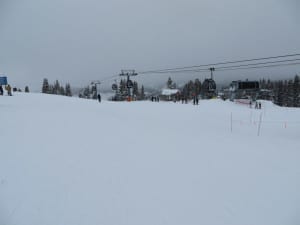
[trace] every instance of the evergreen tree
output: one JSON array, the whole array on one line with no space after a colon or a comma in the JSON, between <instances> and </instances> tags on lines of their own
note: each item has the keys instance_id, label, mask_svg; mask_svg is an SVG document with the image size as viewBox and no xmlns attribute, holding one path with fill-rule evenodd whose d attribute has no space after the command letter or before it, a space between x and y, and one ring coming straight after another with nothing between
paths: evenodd
<instances>
[{"instance_id":1,"label":"evergreen tree","mask_svg":"<svg viewBox=\"0 0 300 225\"><path fill-rule=\"evenodd\" d=\"M143 100L145 99L145 95L144 86L142 85L140 93L140 97L142 101Z\"/></svg>"},{"instance_id":2,"label":"evergreen tree","mask_svg":"<svg viewBox=\"0 0 300 225\"><path fill-rule=\"evenodd\" d=\"M194 83L195 94L198 95L201 93L201 83L199 79L197 78Z\"/></svg>"},{"instance_id":3,"label":"evergreen tree","mask_svg":"<svg viewBox=\"0 0 300 225\"><path fill-rule=\"evenodd\" d=\"M48 79L44 78L43 83L42 89L42 93L50 93L49 88L49 86Z\"/></svg>"},{"instance_id":4,"label":"evergreen tree","mask_svg":"<svg viewBox=\"0 0 300 225\"><path fill-rule=\"evenodd\" d=\"M172 89L173 82L171 78L172 77L169 77L166 84L167 86L167 88Z\"/></svg>"},{"instance_id":5,"label":"evergreen tree","mask_svg":"<svg viewBox=\"0 0 300 225\"><path fill-rule=\"evenodd\" d=\"M53 89L53 93L57 95L58 94L60 94L60 85L58 80L56 80L53 87L55 87Z\"/></svg>"},{"instance_id":6,"label":"evergreen tree","mask_svg":"<svg viewBox=\"0 0 300 225\"><path fill-rule=\"evenodd\" d=\"M133 95L135 96L139 96L138 85L138 84L135 80L133 83Z\"/></svg>"},{"instance_id":7,"label":"evergreen tree","mask_svg":"<svg viewBox=\"0 0 300 225\"><path fill-rule=\"evenodd\" d=\"M90 97L90 92L91 94L90 89L90 87L88 86L84 89L83 94L84 98L85 98L89 99Z\"/></svg>"},{"instance_id":8,"label":"evergreen tree","mask_svg":"<svg viewBox=\"0 0 300 225\"><path fill-rule=\"evenodd\" d=\"M268 78L267 83L266 89L271 90L275 89L274 88L274 86L273 82L269 81L271 80L269 79Z\"/></svg>"},{"instance_id":9,"label":"evergreen tree","mask_svg":"<svg viewBox=\"0 0 300 225\"><path fill-rule=\"evenodd\" d=\"M300 83L299 76L297 75L295 75L293 86L293 106L296 107L300 107Z\"/></svg>"},{"instance_id":10,"label":"evergreen tree","mask_svg":"<svg viewBox=\"0 0 300 225\"><path fill-rule=\"evenodd\" d=\"M286 96L287 100L286 98L287 102L286 103L288 107L293 107L294 103L294 85L293 80L289 80L287 84L287 94L286 92L287 98Z\"/></svg>"},{"instance_id":11,"label":"evergreen tree","mask_svg":"<svg viewBox=\"0 0 300 225\"><path fill-rule=\"evenodd\" d=\"M188 96L189 98L193 98L194 95L195 97L195 86L192 80L190 80L188 84Z\"/></svg>"},{"instance_id":12,"label":"evergreen tree","mask_svg":"<svg viewBox=\"0 0 300 225\"><path fill-rule=\"evenodd\" d=\"M259 85L261 89L266 89L267 87L267 85L265 79L261 79L263 80L260 80L260 84Z\"/></svg>"},{"instance_id":13,"label":"evergreen tree","mask_svg":"<svg viewBox=\"0 0 300 225\"><path fill-rule=\"evenodd\" d=\"M284 104L284 84L282 80L280 80L279 82L278 80L277 95L277 104L281 106L285 105Z\"/></svg>"},{"instance_id":14,"label":"evergreen tree","mask_svg":"<svg viewBox=\"0 0 300 225\"><path fill-rule=\"evenodd\" d=\"M92 97L91 95L92 99L97 99L97 89L96 85L93 85L91 88L91 93Z\"/></svg>"},{"instance_id":15,"label":"evergreen tree","mask_svg":"<svg viewBox=\"0 0 300 225\"><path fill-rule=\"evenodd\" d=\"M65 95L65 90L63 86L61 86L60 89L59 94L61 95Z\"/></svg>"},{"instance_id":16,"label":"evergreen tree","mask_svg":"<svg viewBox=\"0 0 300 225\"><path fill-rule=\"evenodd\" d=\"M122 96L126 96L127 94L127 89L126 80L122 79L120 80L119 91Z\"/></svg>"},{"instance_id":17,"label":"evergreen tree","mask_svg":"<svg viewBox=\"0 0 300 225\"><path fill-rule=\"evenodd\" d=\"M69 83L67 83L65 87L65 92L66 96L70 96L71 98L72 94L71 87Z\"/></svg>"},{"instance_id":18,"label":"evergreen tree","mask_svg":"<svg viewBox=\"0 0 300 225\"><path fill-rule=\"evenodd\" d=\"M176 83L172 81L171 77L169 77L166 83L167 88L170 89L176 89L177 87Z\"/></svg>"},{"instance_id":19,"label":"evergreen tree","mask_svg":"<svg viewBox=\"0 0 300 225\"><path fill-rule=\"evenodd\" d=\"M53 85L49 85L49 92L47 93L51 94L55 94L54 87Z\"/></svg>"}]
</instances>

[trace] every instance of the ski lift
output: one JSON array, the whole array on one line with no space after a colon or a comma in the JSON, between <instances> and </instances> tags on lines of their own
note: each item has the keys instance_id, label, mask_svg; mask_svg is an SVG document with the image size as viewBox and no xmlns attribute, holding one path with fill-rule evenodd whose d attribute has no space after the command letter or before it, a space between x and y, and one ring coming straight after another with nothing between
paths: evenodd
<instances>
[{"instance_id":1,"label":"ski lift","mask_svg":"<svg viewBox=\"0 0 300 225\"><path fill-rule=\"evenodd\" d=\"M214 80L212 79L205 79L202 85L202 96L205 98L211 98L215 96L216 94L216 84Z\"/></svg>"}]
</instances>

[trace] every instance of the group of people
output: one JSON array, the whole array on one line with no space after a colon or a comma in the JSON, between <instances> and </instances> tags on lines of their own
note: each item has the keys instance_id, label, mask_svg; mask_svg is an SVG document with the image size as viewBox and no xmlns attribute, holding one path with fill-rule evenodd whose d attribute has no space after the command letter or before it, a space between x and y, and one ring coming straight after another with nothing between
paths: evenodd
<instances>
[{"instance_id":1,"label":"group of people","mask_svg":"<svg viewBox=\"0 0 300 225\"><path fill-rule=\"evenodd\" d=\"M198 96L194 96L193 99L193 105L198 105L199 104L199 100Z\"/></svg>"},{"instance_id":2,"label":"group of people","mask_svg":"<svg viewBox=\"0 0 300 225\"><path fill-rule=\"evenodd\" d=\"M261 102L259 102L255 101L255 109L261 109L262 105L261 106ZM250 103L250 108L252 108L252 101L250 101L250 102L249 105Z\"/></svg>"},{"instance_id":3,"label":"group of people","mask_svg":"<svg viewBox=\"0 0 300 225\"><path fill-rule=\"evenodd\" d=\"M154 102L159 102L160 98L159 100L159 96L151 96L151 101Z\"/></svg>"},{"instance_id":4,"label":"group of people","mask_svg":"<svg viewBox=\"0 0 300 225\"><path fill-rule=\"evenodd\" d=\"M5 86L5 90L7 91L7 95L12 96L12 89L10 85L8 84L6 85ZM0 95L4 95L4 91L2 85L0 85Z\"/></svg>"}]
</instances>

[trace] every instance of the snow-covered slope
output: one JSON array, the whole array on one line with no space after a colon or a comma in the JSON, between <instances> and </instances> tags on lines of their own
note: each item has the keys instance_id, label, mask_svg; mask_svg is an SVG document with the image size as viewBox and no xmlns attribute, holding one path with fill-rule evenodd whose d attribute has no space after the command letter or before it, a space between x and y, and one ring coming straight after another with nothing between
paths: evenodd
<instances>
[{"instance_id":1,"label":"snow-covered slope","mask_svg":"<svg viewBox=\"0 0 300 225\"><path fill-rule=\"evenodd\" d=\"M9 225L97 225L101 224L110 225L187 225L206 224L265 225L300 224L300 110L277 107L268 102L263 102L263 110L257 110L230 102L217 100L203 101L197 106L190 104L156 102L110 102L104 101L100 104L96 101L50 95L17 93L14 97L0 96L0 139L1 143L0 156L0 224ZM258 137L259 116L262 116L261 130Z\"/></svg>"}]
</instances>

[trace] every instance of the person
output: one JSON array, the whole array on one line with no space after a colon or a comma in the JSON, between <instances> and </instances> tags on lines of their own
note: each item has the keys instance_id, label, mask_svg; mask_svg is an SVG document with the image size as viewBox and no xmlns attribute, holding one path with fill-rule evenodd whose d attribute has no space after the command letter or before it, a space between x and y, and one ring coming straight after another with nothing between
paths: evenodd
<instances>
[{"instance_id":1,"label":"person","mask_svg":"<svg viewBox=\"0 0 300 225\"><path fill-rule=\"evenodd\" d=\"M0 87L0 95L3 95L3 91L4 92L1 84Z\"/></svg>"},{"instance_id":2,"label":"person","mask_svg":"<svg viewBox=\"0 0 300 225\"><path fill-rule=\"evenodd\" d=\"M258 102L255 102L255 109L258 109Z\"/></svg>"},{"instance_id":3,"label":"person","mask_svg":"<svg viewBox=\"0 0 300 225\"><path fill-rule=\"evenodd\" d=\"M197 95L196 97L196 105L200 104L199 103L199 99Z\"/></svg>"},{"instance_id":4,"label":"person","mask_svg":"<svg viewBox=\"0 0 300 225\"><path fill-rule=\"evenodd\" d=\"M99 102L101 102L101 95L99 93L97 96Z\"/></svg>"},{"instance_id":5,"label":"person","mask_svg":"<svg viewBox=\"0 0 300 225\"><path fill-rule=\"evenodd\" d=\"M259 106L258 106L260 110L261 108L261 102L259 102Z\"/></svg>"},{"instance_id":6,"label":"person","mask_svg":"<svg viewBox=\"0 0 300 225\"><path fill-rule=\"evenodd\" d=\"M249 104L250 108L252 108L252 101L250 99Z\"/></svg>"},{"instance_id":7,"label":"person","mask_svg":"<svg viewBox=\"0 0 300 225\"><path fill-rule=\"evenodd\" d=\"M10 96L12 96L11 90L11 86L9 84L5 86L6 91L7 89L7 94Z\"/></svg>"}]
</instances>

